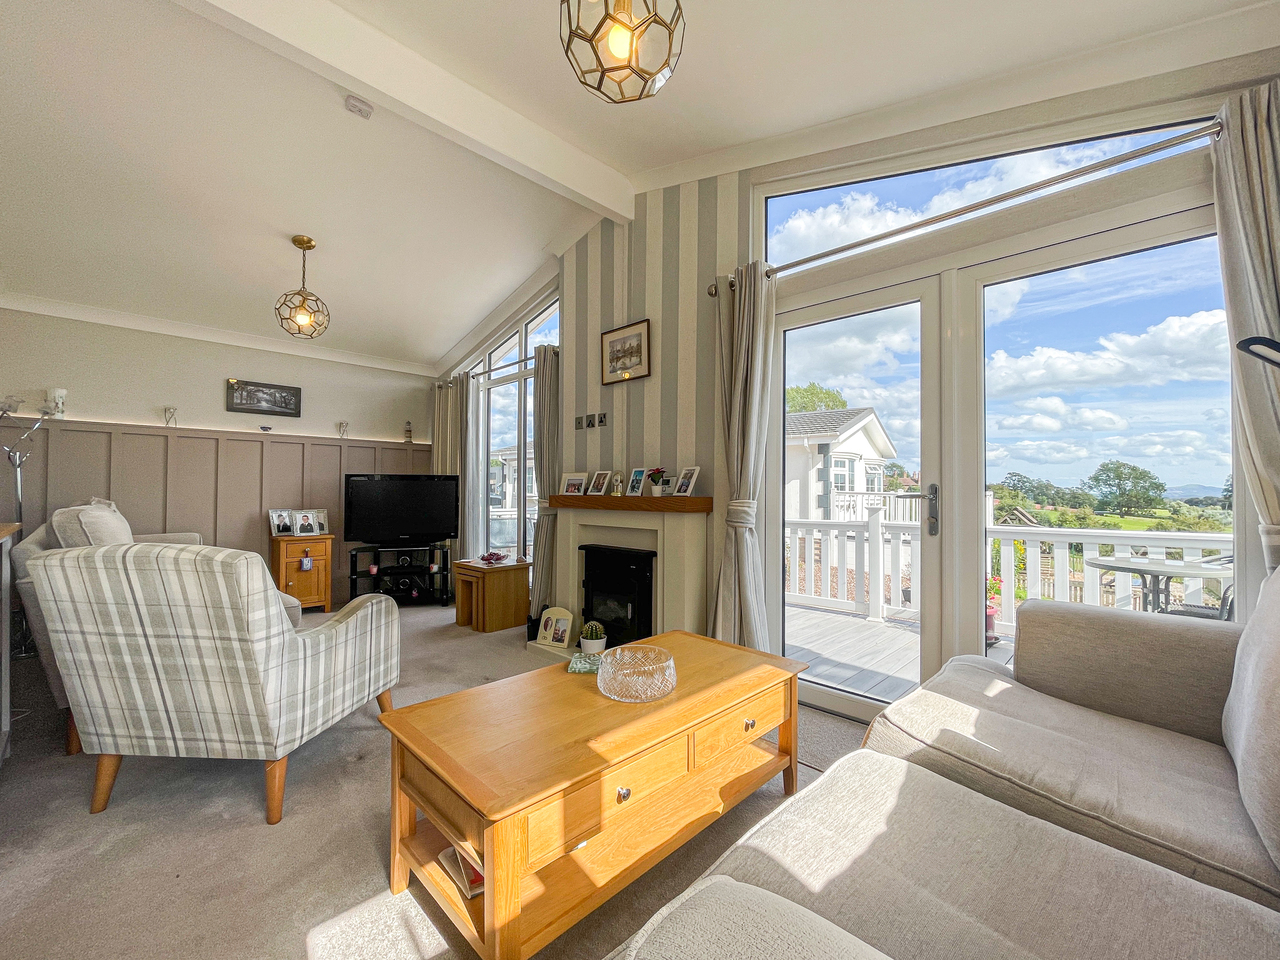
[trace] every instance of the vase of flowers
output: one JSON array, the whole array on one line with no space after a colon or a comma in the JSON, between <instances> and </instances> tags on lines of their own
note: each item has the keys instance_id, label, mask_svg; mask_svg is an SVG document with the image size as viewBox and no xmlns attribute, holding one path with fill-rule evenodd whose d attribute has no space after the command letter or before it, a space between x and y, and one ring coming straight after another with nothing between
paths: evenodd
<instances>
[{"instance_id":1,"label":"vase of flowers","mask_svg":"<svg viewBox=\"0 0 1280 960\"><path fill-rule=\"evenodd\" d=\"M586 654L601 654L605 650L607 639L603 626L598 621L589 621L583 627L579 643L581 651Z\"/></svg>"},{"instance_id":2,"label":"vase of flowers","mask_svg":"<svg viewBox=\"0 0 1280 960\"><path fill-rule=\"evenodd\" d=\"M650 486L648 488L649 494L653 496L664 496L667 488L663 483L666 471L664 467L656 467L648 470L646 476L649 481Z\"/></svg>"},{"instance_id":3,"label":"vase of flowers","mask_svg":"<svg viewBox=\"0 0 1280 960\"><path fill-rule=\"evenodd\" d=\"M986 645L989 646L997 642L999 638L996 629L996 617L998 613L1002 586L1002 578L995 576L988 576L987 583L985 636Z\"/></svg>"}]
</instances>

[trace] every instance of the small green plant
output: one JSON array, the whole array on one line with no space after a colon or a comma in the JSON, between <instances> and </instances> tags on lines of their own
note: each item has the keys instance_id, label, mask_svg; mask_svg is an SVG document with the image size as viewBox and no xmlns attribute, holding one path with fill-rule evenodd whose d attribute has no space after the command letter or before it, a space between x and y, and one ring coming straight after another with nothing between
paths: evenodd
<instances>
[{"instance_id":1,"label":"small green plant","mask_svg":"<svg viewBox=\"0 0 1280 960\"><path fill-rule=\"evenodd\" d=\"M598 621L590 621L585 624L582 631L581 638L588 640L600 640L605 639L605 632L603 627Z\"/></svg>"},{"instance_id":2,"label":"small green plant","mask_svg":"<svg viewBox=\"0 0 1280 960\"><path fill-rule=\"evenodd\" d=\"M646 475L652 485L659 485L664 477L666 472L664 467L656 467L648 470Z\"/></svg>"}]
</instances>

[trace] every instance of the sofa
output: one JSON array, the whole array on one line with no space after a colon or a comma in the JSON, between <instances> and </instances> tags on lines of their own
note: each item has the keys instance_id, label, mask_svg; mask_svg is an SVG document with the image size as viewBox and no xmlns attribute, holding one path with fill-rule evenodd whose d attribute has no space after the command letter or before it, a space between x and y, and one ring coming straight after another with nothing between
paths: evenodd
<instances>
[{"instance_id":1,"label":"sofa","mask_svg":"<svg viewBox=\"0 0 1280 960\"><path fill-rule=\"evenodd\" d=\"M1280 950L1280 576L1268 579L1249 625L1031 601L1021 605L1012 667L970 656L954 658L915 692L887 707L870 726L864 744L746 834L695 884L667 905L611 957L617 960L828 958L931 960L1058 958L1277 960Z\"/></svg>"}]
</instances>

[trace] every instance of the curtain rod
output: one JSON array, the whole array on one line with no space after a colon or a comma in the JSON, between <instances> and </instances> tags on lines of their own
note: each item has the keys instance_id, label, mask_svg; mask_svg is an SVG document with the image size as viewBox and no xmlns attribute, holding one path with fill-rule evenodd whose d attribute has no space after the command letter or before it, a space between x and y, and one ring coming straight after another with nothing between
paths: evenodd
<instances>
[{"instance_id":1,"label":"curtain rod","mask_svg":"<svg viewBox=\"0 0 1280 960\"><path fill-rule=\"evenodd\" d=\"M1222 131L1221 123L1216 120L1203 126L1145 146L957 208L868 237L864 238L767 269L766 276L770 278L831 257L952 220L1065 183L1197 140L1211 136L1217 139ZM708 296L717 296L717 286L714 282L708 288ZM729 279L730 290L736 289L736 280L732 275Z\"/></svg>"}]
</instances>

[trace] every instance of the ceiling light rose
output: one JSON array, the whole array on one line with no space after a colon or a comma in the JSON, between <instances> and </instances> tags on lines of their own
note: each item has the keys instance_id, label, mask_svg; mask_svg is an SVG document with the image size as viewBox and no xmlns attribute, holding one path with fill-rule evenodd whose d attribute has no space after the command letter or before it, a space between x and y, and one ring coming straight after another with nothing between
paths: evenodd
<instances>
[{"instance_id":1,"label":"ceiling light rose","mask_svg":"<svg viewBox=\"0 0 1280 960\"><path fill-rule=\"evenodd\" d=\"M685 22L680 0L561 0L561 34L563 49L580 82L598 96L612 103L634 102L655 95L673 73L682 50Z\"/></svg>"},{"instance_id":2,"label":"ceiling light rose","mask_svg":"<svg viewBox=\"0 0 1280 960\"><path fill-rule=\"evenodd\" d=\"M281 327L292 336L301 339L314 339L324 333L329 323L329 310L322 300L306 289L306 253L317 245L311 237L297 235L292 238L293 245L302 251L302 276L300 288L286 293L279 298L275 306L276 315Z\"/></svg>"}]
</instances>

